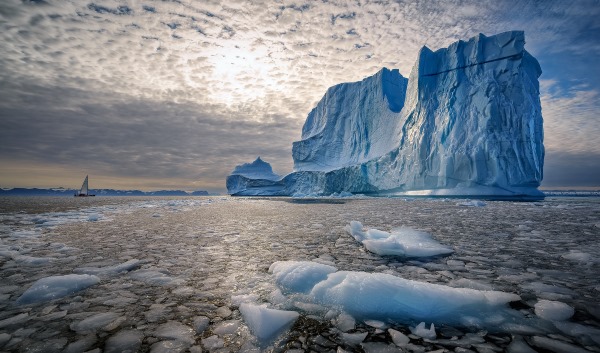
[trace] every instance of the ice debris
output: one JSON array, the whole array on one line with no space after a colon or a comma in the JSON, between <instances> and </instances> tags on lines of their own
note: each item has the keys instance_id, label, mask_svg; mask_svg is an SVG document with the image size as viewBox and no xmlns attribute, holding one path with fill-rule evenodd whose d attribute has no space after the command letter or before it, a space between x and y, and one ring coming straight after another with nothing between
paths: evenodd
<instances>
[{"instance_id":1,"label":"ice debris","mask_svg":"<svg viewBox=\"0 0 600 353\"><path fill-rule=\"evenodd\" d=\"M241 304L239 309L243 317L244 321L248 326L250 330L257 338L261 344L266 344L290 327L300 315L296 312L292 311L286 311L266 308L265 306L244 303Z\"/></svg>"},{"instance_id":2,"label":"ice debris","mask_svg":"<svg viewBox=\"0 0 600 353\"><path fill-rule=\"evenodd\" d=\"M395 228L390 233L371 228L363 232L363 225L357 221L351 221L349 225L345 228L347 232L360 242L370 251L380 255L391 255L409 257L427 257L452 254L453 250L439 243L427 232L417 230L407 227Z\"/></svg>"},{"instance_id":3,"label":"ice debris","mask_svg":"<svg viewBox=\"0 0 600 353\"><path fill-rule=\"evenodd\" d=\"M411 327L409 328L412 333L417 336L431 340L436 338L437 337L434 324L432 322L429 329L426 328L426 326L425 322L421 322L415 327Z\"/></svg>"},{"instance_id":4,"label":"ice debris","mask_svg":"<svg viewBox=\"0 0 600 353\"><path fill-rule=\"evenodd\" d=\"M38 280L19 297L16 302L20 305L49 301L69 295L87 288L100 282L100 280L97 276L84 274L83 275L73 274L47 277Z\"/></svg>"},{"instance_id":5,"label":"ice debris","mask_svg":"<svg viewBox=\"0 0 600 353\"><path fill-rule=\"evenodd\" d=\"M561 302L541 299L535 305L535 313L537 316L547 320L556 321L563 321L568 319L574 315L574 309L570 306Z\"/></svg>"},{"instance_id":6,"label":"ice debris","mask_svg":"<svg viewBox=\"0 0 600 353\"><path fill-rule=\"evenodd\" d=\"M465 288L455 288L442 285L410 280L383 273L373 273L346 271L330 272L326 278L315 283L310 274L316 267L310 262L297 261L299 262L286 261L282 267L277 262L272 265L270 270L276 278L286 278L286 289L298 288L300 293L306 293L307 300L344 311L354 318L386 321L391 320L403 322L425 321L474 326L496 326L512 318L519 313L507 308L506 303L520 300L519 295L496 291L483 291ZM293 277L285 277L285 273L295 273ZM320 277L324 274L317 272Z\"/></svg>"}]
</instances>

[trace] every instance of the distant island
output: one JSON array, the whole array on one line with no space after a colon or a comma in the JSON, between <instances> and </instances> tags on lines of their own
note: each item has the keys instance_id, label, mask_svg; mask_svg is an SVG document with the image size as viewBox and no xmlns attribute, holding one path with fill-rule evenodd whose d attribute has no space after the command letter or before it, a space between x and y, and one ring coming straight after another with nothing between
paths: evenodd
<instances>
[{"instance_id":1,"label":"distant island","mask_svg":"<svg viewBox=\"0 0 600 353\"><path fill-rule=\"evenodd\" d=\"M152 191L130 190L98 189L93 190L96 196L208 196L209 192L200 190L191 192L187 192L182 190L166 190ZM0 196L65 196L72 197L77 190L73 189L57 188L42 189L40 188L2 188L0 191Z\"/></svg>"}]
</instances>

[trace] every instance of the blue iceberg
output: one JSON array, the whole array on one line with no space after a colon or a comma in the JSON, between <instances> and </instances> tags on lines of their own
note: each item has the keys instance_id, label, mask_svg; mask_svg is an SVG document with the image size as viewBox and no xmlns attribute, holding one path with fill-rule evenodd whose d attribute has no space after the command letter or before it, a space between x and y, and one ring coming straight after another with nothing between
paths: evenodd
<instances>
[{"instance_id":1,"label":"blue iceberg","mask_svg":"<svg viewBox=\"0 0 600 353\"><path fill-rule=\"evenodd\" d=\"M543 177L544 148L543 143L543 126L538 81L541 71L538 61L524 49L524 31L511 31L488 37L482 34L465 41L458 41L446 48L433 51L424 46L407 80L396 70L383 69L374 75L358 82L341 84L331 87L323 98L309 114L303 127L301 140L293 144L294 172L282 177L236 172L240 166L227 178L227 188L231 195L267 195L274 196L327 195L343 192L379 195L452 196L516 198L535 199L544 197L538 188Z\"/></svg>"}]
</instances>

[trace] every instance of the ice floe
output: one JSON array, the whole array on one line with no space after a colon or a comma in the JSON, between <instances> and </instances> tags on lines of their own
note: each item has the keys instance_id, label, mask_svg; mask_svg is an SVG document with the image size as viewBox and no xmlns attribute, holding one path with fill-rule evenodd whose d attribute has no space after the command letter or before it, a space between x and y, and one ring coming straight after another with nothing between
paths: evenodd
<instances>
[{"instance_id":1,"label":"ice floe","mask_svg":"<svg viewBox=\"0 0 600 353\"><path fill-rule=\"evenodd\" d=\"M269 342L291 326L300 315L294 311L287 311L272 309L262 306L244 303L239 308L245 322L251 331L257 338L261 344L268 344Z\"/></svg>"},{"instance_id":2,"label":"ice floe","mask_svg":"<svg viewBox=\"0 0 600 353\"><path fill-rule=\"evenodd\" d=\"M517 294L495 291L483 291L467 288L457 288L441 285L404 279L389 274L348 271L329 272L326 279L316 282L309 274L316 269L318 278L324 276L319 267L309 262L288 262L282 264L274 263L270 269L276 278L285 278L286 290L297 288L299 292L308 294L307 299L315 303L343 310L354 318L363 319L393 320L402 322L421 321L452 323L470 326L494 326L511 319L514 314L505 306L508 302L521 300ZM295 273L293 278L286 277L285 273Z\"/></svg>"},{"instance_id":3,"label":"ice floe","mask_svg":"<svg viewBox=\"0 0 600 353\"><path fill-rule=\"evenodd\" d=\"M447 255L453 253L452 249L439 243L427 232L417 230L407 227L395 228L390 233L374 229L369 229L363 232L363 225L357 221L353 221L344 229L358 241L364 245L366 249L380 255L392 255L410 257L428 257L440 255Z\"/></svg>"},{"instance_id":4,"label":"ice floe","mask_svg":"<svg viewBox=\"0 0 600 353\"><path fill-rule=\"evenodd\" d=\"M69 295L87 288L100 282L100 280L97 276L84 274L85 275L71 274L67 275L46 277L38 280L17 299L17 304L28 304L49 301Z\"/></svg>"},{"instance_id":5,"label":"ice floe","mask_svg":"<svg viewBox=\"0 0 600 353\"><path fill-rule=\"evenodd\" d=\"M575 310L570 306L564 303L556 301L544 300L539 300L535 305L535 314L540 317L544 319L555 321L561 321L566 320L573 316Z\"/></svg>"}]
</instances>

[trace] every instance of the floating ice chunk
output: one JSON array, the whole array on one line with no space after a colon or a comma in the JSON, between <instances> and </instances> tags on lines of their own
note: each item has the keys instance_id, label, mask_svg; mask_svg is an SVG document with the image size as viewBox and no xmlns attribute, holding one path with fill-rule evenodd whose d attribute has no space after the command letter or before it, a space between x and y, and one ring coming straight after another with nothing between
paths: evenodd
<instances>
[{"instance_id":1,"label":"floating ice chunk","mask_svg":"<svg viewBox=\"0 0 600 353\"><path fill-rule=\"evenodd\" d=\"M202 339L202 343L206 349L210 351L218 349L224 347L224 340L215 335Z\"/></svg>"},{"instance_id":2,"label":"floating ice chunk","mask_svg":"<svg viewBox=\"0 0 600 353\"><path fill-rule=\"evenodd\" d=\"M185 281L180 279L174 278L169 275L164 271L162 272L158 270L138 270L129 273L129 276L134 279L145 282L151 285L162 285L166 286L173 285L178 285Z\"/></svg>"},{"instance_id":3,"label":"floating ice chunk","mask_svg":"<svg viewBox=\"0 0 600 353\"><path fill-rule=\"evenodd\" d=\"M397 346L402 347L406 346L410 341L409 337L403 334L403 333L393 329L388 329L388 331L392 339L392 340Z\"/></svg>"},{"instance_id":4,"label":"floating ice chunk","mask_svg":"<svg viewBox=\"0 0 600 353\"><path fill-rule=\"evenodd\" d=\"M574 313L574 309L570 306L564 303L556 301L544 300L542 299L535 304L535 313L537 316L547 320L556 321L563 321L569 319Z\"/></svg>"},{"instance_id":5,"label":"floating ice chunk","mask_svg":"<svg viewBox=\"0 0 600 353\"><path fill-rule=\"evenodd\" d=\"M195 342L194 334L194 330L190 327L179 322L175 321L168 321L168 322L158 327L155 332L154 335L159 338L170 340L174 340L182 342L191 345Z\"/></svg>"},{"instance_id":6,"label":"floating ice chunk","mask_svg":"<svg viewBox=\"0 0 600 353\"><path fill-rule=\"evenodd\" d=\"M216 315L222 318L226 318L230 316L232 313L232 312L228 307L224 306L220 307L216 310Z\"/></svg>"},{"instance_id":7,"label":"floating ice chunk","mask_svg":"<svg viewBox=\"0 0 600 353\"><path fill-rule=\"evenodd\" d=\"M429 233L406 227L393 229L391 233L386 232L375 229L370 229L365 232L360 222L352 221L349 226L346 226L346 231L365 246L370 251L380 255L390 255L410 257L426 257L450 254L453 250L437 242Z\"/></svg>"},{"instance_id":8,"label":"floating ice chunk","mask_svg":"<svg viewBox=\"0 0 600 353\"><path fill-rule=\"evenodd\" d=\"M357 319L378 319L383 321L394 320L405 322L413 320L464 324L464 320L473 317L478 318L483 325L483 319L491 313L502 312L503 307L507 310L505 303L521 299L515 294L496 291L482 291L464 288L454 288L446 286L409 280L387 274L343 271L328 274L327 279L316 284L310 292L308 298L316 303L342 310ZM300 261L304 265L295 268L310 273L311 267ZM308 274L297 271L296 279L301 282ZM299 287L306 290L291 281L285 284L293 288ZM293 263L288 263L285 269L294 268ZM277 276L278 270L274 269L273 273Z\"/></svg>"},{"instance_id":9,"label":"floating ice chunk","mask_svg":"<svg viewBox=\"0 0 600 353\"><path fill-rule=\"evenodd\" d=\"M534 350L525 342L521 336L514 336L513 339L507 348L507 352L510 353L536 353L538 352Z\"/></svg>"},{"instance_id":10,"label":"floating ice chunk","mask_svg":"<svg viewBox=\"0 0 600 353\"><path fill-rule=\"evenodd\" d=\"M239 309L246 323L251 331L258 339L261 344L266 344L290 327L300 315L296 312L292 311L286 311L271 309L261 306L245 303L240 306Z\"/></svg>"},{"instance_id":11,"label":"floating ice chunk","mask_svg":"<svg viewBox=\"0 0 600 353\"><path fill-rule=\"evenodd\" d=\"M56 258L46 257L35 257L23 255L16 255L12 257L15 262L22 266L42 266L47 264L55 260L56 260Z\"/></svg>"},{"instance_id":12,"label":"floating ice chunk","mask_svg":"<svg viewBox=\"0 0 600 353\"><path fill-rule=\"evenodd\" d=\"M340 337L347 345L354 346L358 345L363 342L366 337L368 334L368 332L364 332L362 333L342 333L341 332Z\"/></svg>"},{"instance_id":13,"label":"floating ice chunk","mask_svg":"<svg viewBox=\"0 0 600 353\"><path fill-rule=\"evenodd\" d=\"M238 307L243 303L250 303L257 302L259 298L260 297L256 294L244 294L240 295L235 295L231 297L231 302L234 307Z\"/></svg>"},{"instance_id":14,"label":"floating ice chunk","mask_svg":"<svg viewBox=\"0 0 600 353\"><path fill-rule=\"evenodd\" d=\"M201 334L202 333L208 328L210 321L209 317L203 316L198 316L193 318L193 326L197 334Z\"/></svg>"},{"instance_id":15,"label":"floating ice chunk","mask_svg":"<svg viewBox=\"0 0 600 353\"><path fill-rule=\"evenodd\" d=\"M97 213L92 213L88 215L88 219L87 220L91 222L94 222L99 220L100 219L100 215Z\"/></svg>"},{"instance_id":16,"label":"floating ice chunk","mask_svg":"<svg viewBox=\"0 0 600 353\"><path fill-rule=\"evenodd\" d=\"M365 342L367 343L362 343L361 345L363 349L366 353L402 353L403 351L396 347L390 344L388 344L381 342Z\"/></svg>"},{"instance_id":17,"label":"floating ice chunk","mask_svg":"<svg viewBox=\"0 0 600 353\"><path fill-rule=\"evenodd\" d=\"M59 276L52 276L41 279L37 281L18 298L16 302L20 305L40 302L52 300L66 296L87 288L101 281L97 276L84 274L85 275L72 274Z\"/></svg>"},{"instance_id":18,"label":"floating ice chunk","mask_svg":"<svg viewBox=\"0 0 600 353\"><path fill-rule=\"evenodd\" d=\"M475 207L482 207L486 206L486 203L482 201L478 200L470 200L468 201L457 203L458 206Z\"/></svg>"},{"instance_id":19,"label":"floating ice chunk","mask_svg":"<svg viewBox=\"0 0 600 353\"><path fill-rule=\"evenodd\" d=\"M472 280L465 278L460 278L460 279L449 281L448 285L452 287L465 288L469 288L479 290L491 291L493 288L491 285Z\"/></svg>"},{"instance_id":20,"label":"floating ice chunk","mask_svg":"<svg viewBox=\"0 0 600 353\"><path fill-rule=\"evenodd\" d=\"M76 341L69 344L61 353L78 353L87 351L88 349L96 343L97 339L95 334L90 334ZM114 351L111 352L121 352L124 350ZM105 349L106 352L109 352L108 349Z\"/></svg>"},{"instance_id":21,"label":"floating ice chunk","mask_svg":"<svg viewBox=\"0 0 600 353\"><path fill-rule=\"evenodd\" d=\"M342 331L346 332L354 329L356 324L356 323L355 319L351 316L345 313L341 313L337 318L335 321L335 326Z\"/></svg>"},{"instance_id":22,"label":"floating ice chunk","mask_svg":"<svg viewBox=\"0 0 600 353\"><path fill-rule=\"evenodd\" d=\"M107 339L105 346L104 353L138 352L144 338L143 333L137 330L122 330Z\"/></svg>"},{"instance_id":23,"label":"floating ice chunk","mask_svg":"<svg viewBox=\"0 0 600 353\"><path fill-rule=\"evenodd\" d=\"M110 312L106 312L104 313L99 313L91 316L81 321L74 323L70 325L71 330L75 331L79 333L92 333L102 329L102 330L109 331L117 327L121 323L126 319L118 313Z\"/></svg>"},{"instance_id":24,"label":"floating ice chunk","mask_svg":"<svg viewBox=\"0 0 600 353\"><path fill-rule=\"evenodd\" d=\"M184 353L189 345L183 342L179 341L174 341L168 340L166 341L162 341L154 343L151 347L150 353Z\"/></svg>"},{"instance_id":25,"label":"floating ice chunk","mask_svg":"<svg viewBox=\"0 0 600 353\"><path fill-rule=\"evenodd\" d=\"M0 320L0 329L6 327L12 326L15 325L19 325L29 320L30 318L28 313L22 313L2 320Z\"/></svg>"},{"instance_id":26,"label":"floating ice chunk","mask_svg":"<svg viewBox=\"0 0 600 353\"><path fill-rule=\"evenodd\" d=\"M214 333L220 336L226 335L229 334L234 334L238 329L240 325L240 321L238 320L226 320L228 321L223 321L217 324L213 330Z\"/></svg>"},{"instance_id":27,"label":"floating ice chunk","mask_svg":"<svg viewBox=\"0 0 600 353\"><path fill-rule=\"evenodd\" d=\"M10 334L6 333L0 333L0 348L2 348L5 344L9 342L12 336Z\"/></svg>"},{"instance_id":28,"label":"floating ice chunk","mask_svg":"<svg viewBox=\"0 0 600 353\"><path fill-rule=\"evenodd\" d=\"M549 350L550 351L558 353L589 353L589 351L569 343L557 340L552 339L547 337L538 336L533 336L531 342L537 347Z\"/></svg>"},{"instance_id":29,"label":"floating ice chunk","mask_svg":"<svg viewBox=\"0 0 600 353\"><path fill-rule=\"evenodd\" d=\"M564 254L560 257L571 261L580 262L593 262L593 257L591 254L583 252L576 250L570 250L570 252L566 254Z\"/></svg>"},{"instance_id":30,"label":"floating ice chunk","mask_svg":"<svg viewBox=\"0 0 600 353\"><path fill-rule=\"evenodd\" d=\"M116 274L130 271L140 266L140 260L136 259L133 259L118 265L96 268L98 267L84 267L75 269L73 272L78 273L88 274L95 275L101 275Z\"/></svg>"},{"instance_id":31,"label":"floating ice chunk","mask_svg":"<svg viewBox=\"0 0 600 353\"><path fill-rule=\"evenodd\" d=\"M415 327L409 327L410 331L415 335L423 338L430 339L435 339L437 336L435 330L434 324L432 322L429 329L426 328L426 326L425 322L421 322Z\"/></svg>"},{"instance_id":32,"label":"floating ice chunk","mask_svg":"<svg viewBox=\"0 0 600 353\"><path fill-rule=\"evenodd\" d=\"M377 329L384 329L388 327L387 324L381 321L377 320L364 320L364 323L367 325Z\"/></svg>"},{"instance_id":33,"label":"floating ice chunk","mask_svg":"<svg viewBox=\"0 0 600 353\"><path fill-rule=\"evenodd\" d=\"M594 327L566 321L553 321L554 326L564 333L572 337L576 337L586 345L592 346L596 346L600 345L600 329Z\"/></svg>"},{"instance_id":34,"label":"floating ice chunk","mask_svg":"<svg viewBox=\"0 0 600 353\"><path fill-rule=\"evenodd\" d=\"M525 289L531 290L537 293L541 296L548 296L548 294L557 294L570 297L576 295L576 292L568 288L556 286L557 285L550 285L539 282L531 282L520 286Z\"/></svg>"},{"instance_id":35,"label":"floating ice chunk","mask_svg":"<svg viewBox=\"0 0 600 353\"><path fill-rule=\"evenodd\" d=\"M274 274L276 283L283 290L305 293L310 291L315 284L325 279L328 274L335 272L338 268L331 266L313 262L279 261L272 264L269 269L269 272Z\"/></svg>"}]
</instances>

